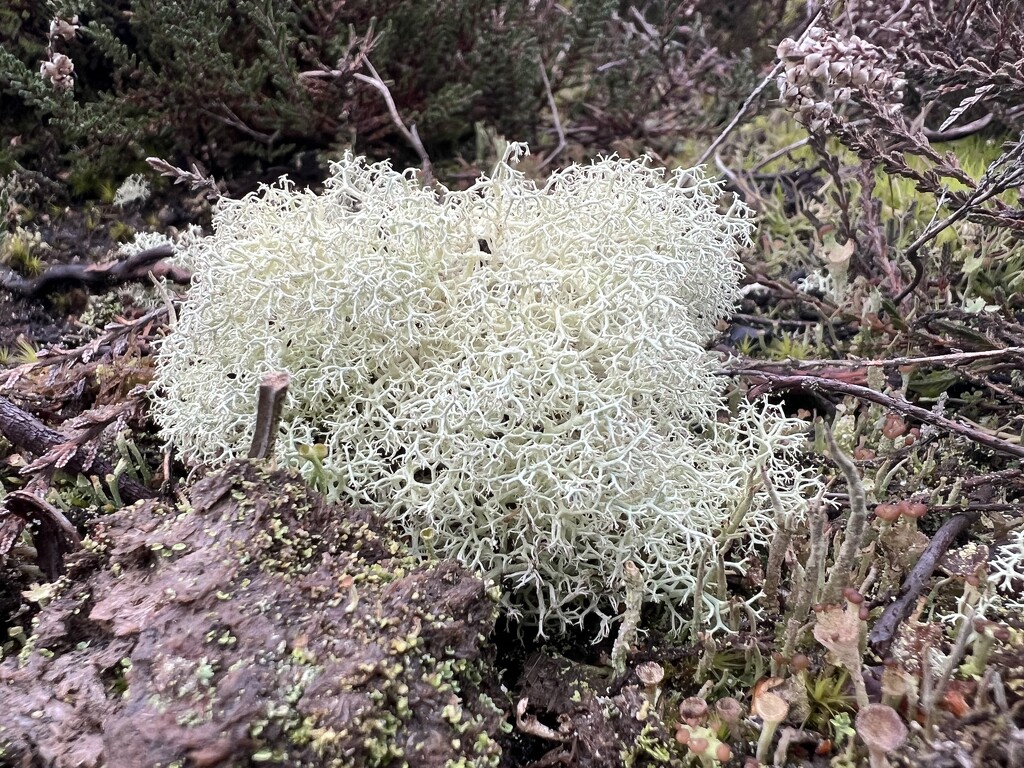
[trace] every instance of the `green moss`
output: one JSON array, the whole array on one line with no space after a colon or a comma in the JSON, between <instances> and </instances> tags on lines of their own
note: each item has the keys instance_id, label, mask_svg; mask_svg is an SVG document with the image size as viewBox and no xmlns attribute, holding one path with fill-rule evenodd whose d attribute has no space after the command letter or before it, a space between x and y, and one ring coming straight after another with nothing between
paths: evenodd
<instances>
[{"instance_id":1,"label":"green moss","mask_svg":"<svg viewBox=\"0 0 1024 768\"><path fill-rule=\"evenodd\" d=\"M27 277L33 277L41 274L45 267L45 263L39 258L38 253L41 242L38 235L33 235L19 227L12 233L7 233L0 235L0 261L19 273Z\"/></svg>"},{"instance_id":2,"label":"green moss","mask_svg":"<svg viewBox=\"0 0 1024 768\"><path fill-rule=\"evenodd\" d=\"M125 243L132 241L134 239L136 232L134 228L126 223L119 221L110 226L109 233L110 237L116 242Z\"/></svg>"}]
</instances>

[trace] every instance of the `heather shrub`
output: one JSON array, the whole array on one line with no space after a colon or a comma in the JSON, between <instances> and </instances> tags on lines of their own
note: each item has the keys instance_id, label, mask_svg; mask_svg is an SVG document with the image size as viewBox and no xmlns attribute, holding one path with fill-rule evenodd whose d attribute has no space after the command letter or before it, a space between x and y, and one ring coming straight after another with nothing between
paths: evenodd
<instances>
[{"instance_id":1,"label":"heather shrub","mask_svg":"<svg viewBox=\"0 0 1024 768\"><path fill-rule=\"evenodd\" d=\"M682 131L710 129L731 113L752 83L759 35L782 24L781 2L771 0L735 9L709 2L588 0L573 3L452 0L439 4L392 0L339 3L332 0L213 0L209 2L82 0L56 0L50 4L22 3L0 14L0 130L21 140L0 150L0 172L23 158L50 175L72 168L80 189L117 181L140 169L143 157L157 155L187 166L197 160L220 179L259 172L310 151L335 157L348 146L368 155L413 158L378 90L358 80L369 59L387 85L402 121L416 128L428 151L438 157L472 156L479 125L499 135L524 137L549 147L566 138L601 150L633 136L670 148ZM558 104L563 124L556 129L551 102Z\"/></svg>"},{"instance_id":2,"label":"heather shrub","mask_svg":"<svg viewBox=\"0 0 1024 768\"><path fill-rule=\"evenodd\" d=\"M353 143L382 155L404 149L380 93L353 78L369 56L386 81L404 120L416 125L429 146L450 150L454 143L471 136L478 120L501 132L530 136L545 98L539 63L571 47L574 62L600 34L614 3L596 0L576 4L571 12L534 4L452 0L440 6L402 0L377 0L355 4L315 0L175 2L169 1L60 0L45 8L35 5L0 23L0 93L5 105L0 125L30 139L12 151L14 159L33 153L59 157L82 172L122 178L147 154L199 160L218 175L283 160L302 150L322 150ZM58 82L48 70L57 60L66 73Z\"/></svg>"}]
</instances>

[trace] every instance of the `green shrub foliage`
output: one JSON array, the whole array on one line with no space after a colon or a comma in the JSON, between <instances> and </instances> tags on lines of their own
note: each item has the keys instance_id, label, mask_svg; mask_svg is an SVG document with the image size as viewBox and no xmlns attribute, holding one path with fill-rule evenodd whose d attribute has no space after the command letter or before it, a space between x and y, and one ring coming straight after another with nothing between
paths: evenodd
<instances>
[{"instance_id":1,"label":"green shrub foliage","mask_svg":"<svg viewBox=\"0 0 1024 768\"><path fill-rule=\"evenodd\" d=\"M17 0L0 18L0 131L22 139L0 150L0 169L26 157L51 159L48 171L67 170L108 181L126 177L150 154L188 165L197 160L219 177L275 165L303 150L326 150L334 156L351 147L374 156L411 155L378 91L353 75L365 72L368 58L386 82L403 121L416 127L429 152L440 157L469 146L480 123L498 134L552 147L557 138L549 97L560 103L565 131L599 149L624 136L675 137L683 127L713 123L730 110L713 97L746 92L744 40L730 21L730 35L714 35L705 28L699 3L582 0L569 4L499 0L363 0L53 0L46 4ZM56 55L73 68L62 89L39 73ZM716 54L719 43L738 50L737 54Z\"/></svg>"}]
</instances>

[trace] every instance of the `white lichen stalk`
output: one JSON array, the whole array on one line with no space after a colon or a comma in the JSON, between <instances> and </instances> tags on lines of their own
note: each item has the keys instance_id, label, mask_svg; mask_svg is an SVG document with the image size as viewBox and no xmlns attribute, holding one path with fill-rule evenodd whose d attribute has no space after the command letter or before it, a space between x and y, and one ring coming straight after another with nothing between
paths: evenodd
<instances>
[{"instance_id":1,"label":"white lichen stalk","mask_svg":"<svg viewBox=\"0 0 1024 768\"><path fill-rule=\"evenodd\" d=\"M623 567L630 559L641 568L649 600L666 606L676 630L686 630L695 590L703 590L704 618L719 622L720 584L696 584L697 573L721 573L718 556L727 540L726 570L737 571L749 552L768 543L774 522L771 502L758 481L765 467L786 506L801 515L812 481L792 467L786 419L766 405L746 405L723 424L724 386L704 345L734 301L740 269L733 252L751 231L748 212L739 205L719 211L720 189L697 171L665 173L642 162L610 159L556 173L540 188L513 167L525 147L513 145L492 176L461 192L424 190L413 177L348 155L335 166L322 194L294 190L286 181L218 208L213 236L193 242L186 257L198 275L176 328L161 348L155 411L164 435L194 461L216 462L244 454L251 438L258 382L268 371L287 370L292 381L277 458L301 466L296 446L321 442L328 448L319 479L329 498L367 503L403 528L417 548L421 530L432 529L432 554L455 559L504 583L510 605L545 629L597 614L606 632L623 595Z\"/></svg>"},{"instance_id":2,"label":"white lichen stalk","mask_svg":"<svg viewBox=\"0 0 1024 768\"><path fill-rule=\"evenodd\" d=\"M1018 529L1008 535L1008 540L996 549L989 562L990 573L988 577L989 587L995 588L988 591L986 603L994 602L1011 612L1024 612L1024 529Z\"/></svg>"}]
</instances>

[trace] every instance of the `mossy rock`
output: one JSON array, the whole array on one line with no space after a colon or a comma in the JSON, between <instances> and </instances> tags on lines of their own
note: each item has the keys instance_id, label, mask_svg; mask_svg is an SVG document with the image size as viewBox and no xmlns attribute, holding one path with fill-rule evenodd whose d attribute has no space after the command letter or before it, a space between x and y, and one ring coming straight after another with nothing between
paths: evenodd
<instances>
[{"instance_id":1,"label":"mossy rock","mask_svg":"<svg viewBox=\"0 0 1024 768\"><path fill-rule=\"evenodd\" d=\"M238 462L198 483L178 509L150 500L103 519L71 566L60 593L38 616L35 633L19 659L9 658L0 665L0 764L68 766L237 766L256 761L269 766L497 765L502 757L496 738L505 715L486 693L486 681L495 680L485 642L495 619L495 604L482 582L453 564L416 565L365 513L326 504L291 473L269 472L257 463Z\"/></svg>"}]
</instances>

